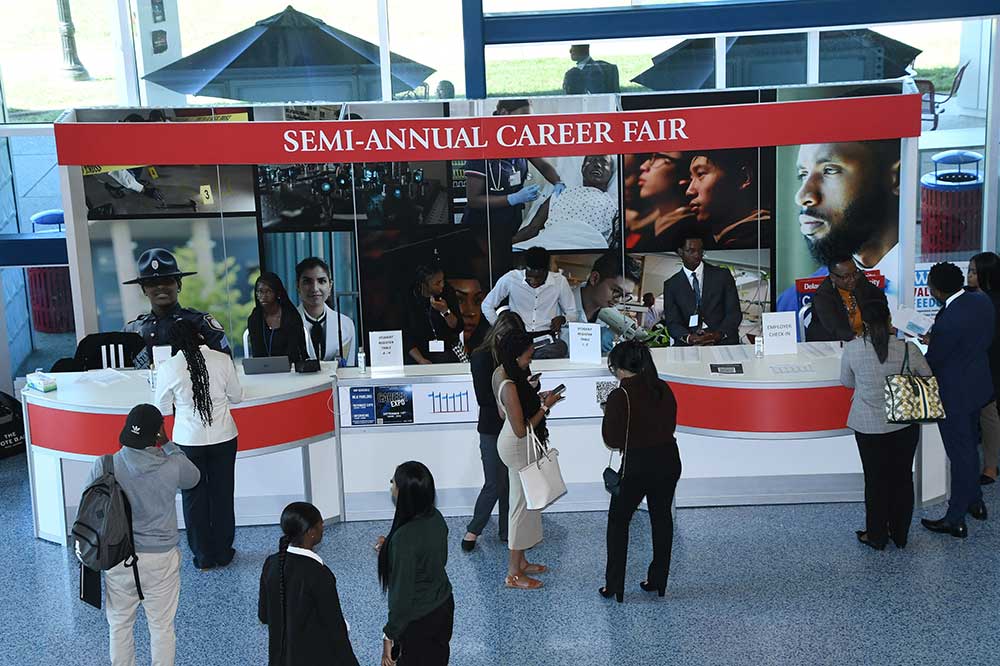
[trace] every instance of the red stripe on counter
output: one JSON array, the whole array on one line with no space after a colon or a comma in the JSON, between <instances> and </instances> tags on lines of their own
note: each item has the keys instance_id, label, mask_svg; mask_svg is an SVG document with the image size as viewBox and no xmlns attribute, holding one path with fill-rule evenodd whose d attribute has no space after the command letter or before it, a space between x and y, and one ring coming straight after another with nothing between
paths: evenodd
<instances>
[{"instance_id":1,"label":"red stripe on counter","mask_svg":"<svg viewBox=\"0 0 1000 666\"><path fill-rule=\"evenodd\" d=\"M246 451L266 448L334 433L334 417L330 410L331 389L305 396L249 407L234 406L232 413L238 429L238 451ZM28 403L28 415L32 445L68 453L87 455L100 455L119 450L118 436L125 423L126 414L98 414L64 410ZM172 431L173 416L166 420L168 434Z\"/></svg>"}]
</instances>

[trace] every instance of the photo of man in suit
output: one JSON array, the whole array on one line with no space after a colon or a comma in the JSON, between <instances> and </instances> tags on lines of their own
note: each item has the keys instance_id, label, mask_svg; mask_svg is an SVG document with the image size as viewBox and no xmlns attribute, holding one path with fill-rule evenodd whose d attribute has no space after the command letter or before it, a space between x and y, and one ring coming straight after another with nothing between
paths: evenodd
<instances>
[{"instance_id":1,"label":"photo of man in suit","mask_svg":"<svg viewBox=\"0 0 1000 666\"><path fill-rule=\"evenodd\" d=\"M932 296L943 305L929 334L928 350L925 356L937 380L946 418L937 423L950 462L951 490L947 512L940 520L921 519L923 526L932 532L943 533L960 538L967 537L966 513L978 520L986 520L987 512L979 483L979 462L978 451L980 410L993 399L994 390L987 354L993 337L995 313L991 300L983 294L963 291L964 277L957 265L949 263L937 263L929 271L928 282Z\"/></svg>"},{"instance_id":2,"label":"photo of man in suit","mask_svg":"<svg viewBox=\"0 0 1000 666\"><path fill-rule=\"evenodd\" d=\"M704 243L700 237L688 236L677 251L683 263L682 269L664 283L663 294L664 320L671 338L679 345L739 345L739 327L742 321L742 314L735 280L729 270L708 264L703 261Z\"/></svg>"}]
</instances>

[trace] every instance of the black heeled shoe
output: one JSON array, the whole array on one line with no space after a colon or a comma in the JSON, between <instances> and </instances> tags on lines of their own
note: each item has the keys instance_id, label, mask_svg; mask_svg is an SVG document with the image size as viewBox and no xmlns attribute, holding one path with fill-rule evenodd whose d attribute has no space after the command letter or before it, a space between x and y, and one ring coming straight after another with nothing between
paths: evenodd
<instances>
[{"instance_id":1,"label":"black heeled shoe","mask_svg":"<svg viewBox=\"0 0 1000 666\"><path fill-rule=\"evenodd\" d=\"M869 540L868 536L866 531L860 531L856 531L857 540L861 543L870 547L878 551L881 551L885 549L886 545L884 542L880 544Z\"/></svg>"},{"instance_id":2,"label":"black heeled shoe","mask_svg":"<svg viewBox=\"0 0 1000 666\"><path fill-rule=\"evenodd\" d=\"M623 603L623 591L619 591L615 592L604 587L600 587L598 590L599 594L604 598L611 598L613 595L618 603Z\"/></svg>"},{"instance_id":3,"label":"black heeled shoe","mask_svg":"<svg viewBox=\"0 0 1000 666\"><path fill-rule=\"evenodd\" d=\"M656 591L659 597L664 597L666 589L666 583L663 584L663 586L657 586L650 583L646 581L642 581L638 584L643 591L650 592Z\"/></svg>"}]
</instances>

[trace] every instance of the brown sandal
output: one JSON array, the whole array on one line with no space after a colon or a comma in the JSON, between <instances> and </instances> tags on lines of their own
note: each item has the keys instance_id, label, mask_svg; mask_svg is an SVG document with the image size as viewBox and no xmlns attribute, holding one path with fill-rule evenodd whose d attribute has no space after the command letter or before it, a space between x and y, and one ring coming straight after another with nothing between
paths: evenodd
<instances>
[{"instance_id":1,"label":"brown sandal","mask_svg":"<svg viewBox=\"0 0 1000 666\"><path fill-rule=\"evenodd\" d=\"M548 571L548 567L544 565L538 564L533 564L529 563L527 566L522 569L522 573L525 574L536 575L545 573Z\"/></svg>"},{"instance_id":2,"label":"brown sandal","mask_svg":"<svg viewBox=\"0 0 1000 666\"><path fill-rule=\"evenodd\" d=\"M512 576L508 575L505 579L505 587L513 589L534 590L541 588L543 586L543 582L526 576L518 575Z\"/></svg>"}]
</instances>

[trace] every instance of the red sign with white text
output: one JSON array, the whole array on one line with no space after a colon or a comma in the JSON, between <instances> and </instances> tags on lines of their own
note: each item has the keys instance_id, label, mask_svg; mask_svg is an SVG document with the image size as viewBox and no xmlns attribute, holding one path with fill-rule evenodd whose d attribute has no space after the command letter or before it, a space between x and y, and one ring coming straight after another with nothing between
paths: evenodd
<instances>
[{"instance_id":1,"label":"red sign with white text","mask_svg":"<svg viewBox=\"0 0 1000 666\"><path fill-rule=\"evenodd\" d=\"M185 165L200 164L259 164L415 161L610 154L731 148L888 139L920 136L920 95L883 96L674 109L637 112L384 120L249 122L121 123L57 123L54 130L60 165L127 164Z\"/></svg>"}]
</instances>

